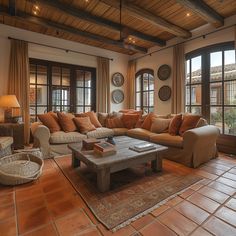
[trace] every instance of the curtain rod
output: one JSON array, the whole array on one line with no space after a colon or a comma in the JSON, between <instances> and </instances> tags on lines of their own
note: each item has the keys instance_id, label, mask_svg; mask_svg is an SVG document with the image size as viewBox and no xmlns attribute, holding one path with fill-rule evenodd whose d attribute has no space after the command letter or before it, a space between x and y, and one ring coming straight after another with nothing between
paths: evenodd
<instances>
[{"instance_id":1,"label":"curtain rod","mask_svg":"<svg viewBox=\"0 0 236 236\"><path fill-rule=\"evenodd\" d=\"M132 59L131 61L135 61L142 58L149 56L151 56L153 54L169 48L173 47L177 45L184 44L193 40L200 38L204 38L208 35L224 30L232 27L236 26L236 24L232 24L234 25L227 26L223 28L219 29L216 30L205 34L203 34L199 36L197 36L188 40L186 40L182 42L174 44L164 48L158 49L145 55Z\"/></svg>"},{"instance_id":2,"label":"curtain rod","mask_svg":"<svg viewBox=\"0 0 236 236\"><path fill-rule=\"evenodd\" d=\"M48 47L50 48L62 50L66 52L66 53L71 52L85 55L90 56L99 57L99 56L92 54L86 53L79 51L71 50L69 49L65 49L60 47L45 45L47 44L38 43L30 41L23 40L10 37L7 38L9 39L20 40L25 42L37 45ZM115 59L111 58L110 58L102 57L108 59L112 61Z\"/></svg>"}]
</instances>

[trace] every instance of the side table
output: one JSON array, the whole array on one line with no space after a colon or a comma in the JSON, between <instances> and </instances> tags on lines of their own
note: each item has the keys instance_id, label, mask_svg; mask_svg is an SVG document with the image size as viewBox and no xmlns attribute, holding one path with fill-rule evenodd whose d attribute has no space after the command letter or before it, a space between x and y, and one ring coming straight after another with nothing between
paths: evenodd
<instances>
[{"instance_id":1,"label":"side table","mask_svg":"<svg viewBox=\"0 0 236 236\"><path fill-rule=\"evenodd\" d=\"M20 149L24 148L24 123L0 123L0 128L3 127L5 129L9 130L13 135L13 141L14 139L13 148L16 149Z\"/></svg>"}]
</instances>

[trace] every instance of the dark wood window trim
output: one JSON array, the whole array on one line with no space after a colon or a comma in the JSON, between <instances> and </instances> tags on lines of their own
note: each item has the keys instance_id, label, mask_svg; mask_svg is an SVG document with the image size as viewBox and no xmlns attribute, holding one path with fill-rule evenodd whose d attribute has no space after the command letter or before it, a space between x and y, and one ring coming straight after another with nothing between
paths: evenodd
<instances>
[{"instance_id":1,"label":"dark wood window trim","mask_svg":"<svg viewBox=\"0 0 236 236\"><path fill-rule=\"evenodd\" d=\"M142 69L138 71L135 75L135 108L139 110L147 111L149 114L149 112L154 110L154 100L153 102L153 106L150 106L149 102L150 94L152 91L153 93L153 100L154 98L154 86L153 84L153 89L150 89L149 80L150 80L149 75L152 75L154 78L154 71L151 69L145 68L147 69ZM145 90L144 92L143 83L143 76L146 72L148 75L148 90ZM143 100L144 93L148 93L148 104L146 107L143 103L144 98ZM137 91L137 80L139 77L140 75L140 91ZM140 106L137 105L137 94L140 93L140 102L139 100Z\"/></svg>"},{"instance_id":2,"label":"dark wood window trim","mask_svg":"<svg viewBox=\"0 0 236 236\"><path fill-rule=\"evenodd\" d=\"M52 91L54 86L54 88L58 87L59 89L66 88L64 89L69 89L70 93L69 110L69 112L73 112L76 113L76 71L86 71L91 73L91 87L88 89L91 89L91 106L82 105L80 106L84 109L81 111L85 111L85 107L88 107L92 109L90 110L96 111L96 68L69 64L63 63L44 60L38 59L30 58L30 65L36 65L36 79L35 83L30 83L31 85L35 85L36 91L36 98L37 96L37 87L38 85L42 85L47 86L47 104L43 104L42 106L37 104L37 99L35 99L35 104L34 106L30 105L30 107L34 107L36 112L35 111L36 118L37 116L37 107L46 107L46 111L48 111L52 110L53 106L52 101ZM60 85L53 85L52 82L52 68L54 67L59 67L61 71L62 69L63 68L68 69L70 73L70 84L67 86L62 85L62 73L61 76L61 80ZM37 72L37 67L40 66L44 66L46 67L47 79L47 83L45 84L38 84L37 77L38 73ZM60 104L60 110L62 110L62 104ZM83 89L87 88L84 84Z\"/></svg>"},{"instance_id":3,"label":"dark wood window trim","mask_svg":"<svg viewBox=\"0 0 236 236\"><path fill-rule=\"evenodd\" d=\"M207 119L210 123L210 107L222 107L222 126L223 132L217 141L217 145L220 151L222 151L233 154L236 154L236 136L224 134L225 130L224 114L225 108L232 107L236 107L235 105L231 105L225 104L224 99L224 87L225 83L224 74L224 51L230 50L234 50L234 42L233 41L212 45L190 52L186 54L186 61L198 56L202 56L202 103L201 108L203 117ZM221 94L222 98L222 104L212 105L210 99L211 99L210 94L210 85L218 82L214 81L210 81L210 54L214 52L219 52L217 51L222 51L222 80L218 80L222 85ZM235 81L234 79L226 81ZM191 65L190 67L190 75L191 73ZM191 99L191 94L190 97Z\"/></svg>"}]
</instances>

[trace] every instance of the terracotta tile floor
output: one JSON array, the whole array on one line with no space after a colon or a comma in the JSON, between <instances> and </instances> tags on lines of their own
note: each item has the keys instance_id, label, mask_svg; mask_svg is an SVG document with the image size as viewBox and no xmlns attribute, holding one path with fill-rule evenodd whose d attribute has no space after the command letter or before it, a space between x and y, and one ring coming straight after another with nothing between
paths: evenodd
<instances>
[{"instance_id":1,"label":"terracotta tile floor","mask_svg":"<svg viewBox=\"0 0 236 236\"><path fill-rule=\"evenodd\" d=\"M77 235L97 236L102 235L131 236L146 235L150 236L187 235L199 236L218 235L227 236L236 235L236 160L222 156L217 159L211 161L197 169L191 169L170 161L164 160L164 167L173 168L180 172L192 172L205 178L201 183L196 184L179 195L140 219L114 233L110 232L97 220L81 198L75 191L59 169L53 160L46 160L43 174L38 181L24 185L15 187L8 187L0 186L0 236L16 235L29 236L49 236L60 235L64 236Z\"/></svg>"}]
</instances>

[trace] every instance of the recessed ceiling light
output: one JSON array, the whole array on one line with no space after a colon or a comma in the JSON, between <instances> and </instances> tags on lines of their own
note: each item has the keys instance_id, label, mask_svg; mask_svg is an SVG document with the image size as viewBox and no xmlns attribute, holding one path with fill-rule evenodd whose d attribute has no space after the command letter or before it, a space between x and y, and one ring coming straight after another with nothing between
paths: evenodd
<instances>
[{"instance_id":1,"label":"recessed ceiling light","mask_svg":"<svg viewBox=\"0 0 236 236\"><path fill-rule=\"evenodd\" d=\"M130 42L132 39L132 37L129 37Z\"/></svg>"},{"instance_id":2,"label":"recessed ceiling light","mask_svg":"<svg viewBox=\"0 0 236 236\"><path fill-rule=\"evenodd\" d=\"M37 11L33 11L33 14L36 15L37 15Z\"/></svg>"},{"instance_id":3,"label":"recessed ceiling light","mask_svg":"<svg viewBox=\"0 0 236 236\"><path fill-rule=\"evenodd\" d=\"M133 40L132 39L132 43L135 43L137 41Z\"/></svg>"},{"instance_id":4,"label":"recessed ceiling light","mask_svg":"<svg viewBox=\"0 0 236 236\"><path fill-rule=\"evenodd\" d=\"M86 3L90 2L88 1L90 0L85 0Z\"/></svg>"},{"instance_id":5,"label":"recessed ceiling light","mask_svg":"<svg viewBox=\"0 0 236 236\"><path fill-rule=\"evenodd\" d=\"M186 16L189 17L190 15L190 13L187 13Z\"/></svg>"},{"instance_id":6,"label":"recessed ceiling light","mask_svg":"<svg viewBox=\"0 0 236 236\"><path fill-rule=\"evenodd\" d=\"M38 10L39 10L39 8L36 4L35 6L35 9Z\"/></svg>"}]
</instances>

